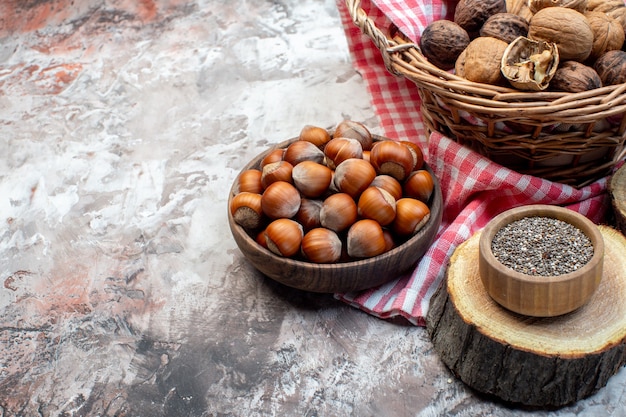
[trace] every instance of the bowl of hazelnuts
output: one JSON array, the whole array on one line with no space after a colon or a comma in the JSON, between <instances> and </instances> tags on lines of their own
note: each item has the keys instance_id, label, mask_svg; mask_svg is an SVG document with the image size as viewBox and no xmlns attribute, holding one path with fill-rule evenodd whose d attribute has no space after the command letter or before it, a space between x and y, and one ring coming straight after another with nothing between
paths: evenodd
<instances>
[{"instance_id":1,"label":"bowl of hazelnuts","mask_svg":"<svg viewBox=\"0 0 626 417\"><path fill-rule=\"evenodd\" d=\"M395 278L415 266L434 241L442 219L442 196L438 179L425 161L420 146L408 141L395 141L371 133L362 123L344 120L331 129L308 125L303 127L298 136L275 145L261 153L244 166L232 185L228 200L228 219L232 234L240 250L250 263L264 275L287 286L311 292L328 293L356 291L378 286Z\"/></svg>"}]
</instances>

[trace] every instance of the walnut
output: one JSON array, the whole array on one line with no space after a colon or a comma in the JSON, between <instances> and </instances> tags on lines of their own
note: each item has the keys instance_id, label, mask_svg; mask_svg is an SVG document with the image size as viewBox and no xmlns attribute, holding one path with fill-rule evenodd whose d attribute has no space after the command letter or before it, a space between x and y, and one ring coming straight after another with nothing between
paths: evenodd
<instances>
[{"instance_id":1,"label":"walnut","mask_svg":"<svg viewBox=\"0 0 626 417\"><path fill-rule=\"evenodd\" d=\"M498 85L504 83L504 78L500 70L502 57L508 44L501 40L491 37L478 37L470 42L468 46L459 57L455 66L457 75L461 76L469 80L474 82Z\"/></svg>"},{"instance_id":2,"label":"walnut","mask_svg":"<svg viewBox=\"0 0 626 417\"><path fill-rule=\"evenodd\" d=\"M560 64L550 83L549 88L552 90L570 92L574 93L591 90L602 86L601 80L597 72L591 67L575 61L565 61Z\"/></svg>"},{"instance_id":3,"label":"walnut","mask_svg":"<svg viewBox=\"0 0 626 417\"><path fill-rule=\"evenodd\" d=\"M511 42L520 36L527 36L528 30L528 21L520 16L510 13L498 13L489 17L480 30L480 36L491 36L509 43Z\"/></svg>"},{"instance_id":4,"label":"walnut","mask_svg":"<svg viewBox=\"0 0 626 417\"><path fill-rule=\"evenodd\" d=\"M597 59L594 65L594 68L600 77L603 85L614 85L626 82L626 52L619 50L613 50L607 52Z\"/></svg>"},{"instance_id":5,"label":"walnut","mask_svg":"<svg viewBox=\"0 0 626 417\"><path fill-rule=\"evenodd\" d=\"M429 24L424 30L420 39L420 48L423 55L434 65L442 69L447 70L452 69L458 57L470 42L470 38L467 32L460 25L448 20L438 20Z\"/></svg>"},{"instance_id":6,"label":"walnut","mask_svg":"<svg viewBox=\"0 0 626 417\"><path fill-rule=\"evenodd\" d=\"M626 6L623 0L588 0L588 11L599 12L605 13L610 17L616 19L620 23L626 35Z\"/></svg>"},{"instance_id":7,"label":"walnut","mask_svg":"<svg viewBox=\"0 0 626 417\"><path fill-rule=\"evenodd\" d=\"M589 59L594 62L595 60L609 50L621 49L625 39L624 30L620 22L610 17L604 12L591 11L586 13L585 16L589 22L594 35L593 47Z\"/></svg>"},{"instance_id":8,"label":"walnut","mask_svg":"<svg viewBox=\"0 0 626 417\"><path fill-rule=\"evenodd\" d=\"M606 12L606 14L619 22L624 30L625 34L626 32L626 7L621 7L613 10L609 12Z\"/></svg>"},{"instance_id":9,"label":"walnut","mask_svg":"<svg viewBox=\"0 0 626 417\"><path fill-rule=\"evenodd\" d=\"M515 14L523 18L528 22L534 13L530 9L528 4L529 0L506 0L506 11L510 13Z\"/></svg>"},{"instance_id":10,"label":"walnut","mask_svg":"<svg viewBox=\"0 0 626 417\"><path fill-rule=\"evenodd\" d=\"M454 70L455 68L455 74L461 77L466 78L465 71L465 66L467 53L467 49L466 49L458 56L457 61L456 60Z\"/></svg>"},{"instance_id":11,"label":"walnut","mask_svg":"<svg viewBox=\"0 0 626 417\"><path fill-rule=\"evenodd\" d=\"M624 0L587 0L587 11L596 11L608 13L613 11L616 9L624 7Z\"/></svg>"},{"instance_id":12,"label":"walnut","mask_svg":"<svg viewBox=\"0 0 626 417\"><path fill-rule=\"evenodd\" d=\"M487 19L494 14L499 13L506 12L506 0L460 0L456 6L454 16L454 21L466 30L470 35L472 37L478 34L479 30Z\"/></svg>"},{"instance_id":13,"label":"walnut","mask_svg":"<svg viewBox=\"0 0 626 417\"><path fill-rule=\"evenodd\" d=\"M587 12L588 0L529 0L529 8L533 14L540 10L547 7L565 7L573 9L581 13Z\"/></svg>"},{"instance_id":14,"label":"walnut","mask_svg":"<svg viewBox=\"0 0 626 417\"><path fill-rule=\"evenodd\" d=\"M581 62L585 61L591 53L593 45L593 32L589 23L585 16L579 12L569 8L557 7L548 7L538 11L531 19L529 23L529 39L556 43L559 51L559 55L562 60L575 60Z\"/></svg>"},{"instance_id":15,"label":"walnut","mask_svg":"<svg viewBox=\"0 0 626 417\"><path fill-rule=\"evenodd\" d=\"M501 71L506 79L515 87L522 90L526 90L539 91L547 88L551 79L555 73L559 63L558 49L556 44L540 41L534 41L524 37L519 37L507 46L502 59Z\"/></svg>"}]
</instances>

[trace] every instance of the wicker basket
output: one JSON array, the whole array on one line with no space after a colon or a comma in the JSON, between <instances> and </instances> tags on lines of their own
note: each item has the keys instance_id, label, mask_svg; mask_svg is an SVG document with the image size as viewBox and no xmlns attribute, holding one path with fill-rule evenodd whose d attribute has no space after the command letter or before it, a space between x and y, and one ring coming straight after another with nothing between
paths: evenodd
<instances>
[{"instance_id":1,"label":"wicker basket","mask_svg":"<svg viewBox=\"0 0 626 417\"><path fill-rule=\"evenodd\" d=\"M526 92L510 88L471 82L434 66L422 55L418 46L400 35L392 38L378 28L361 6L361 0L346 0L346 5L354 22L374 43L381 53L387 69L391 73L408 79L417 85L421 99L421 111L427 132L437 131L511 169L565 184L581 187L610 174L614 165L624 157L626 121L626 84L608 86L580 93L548 92Z\"/></svg>"}]
</instances>

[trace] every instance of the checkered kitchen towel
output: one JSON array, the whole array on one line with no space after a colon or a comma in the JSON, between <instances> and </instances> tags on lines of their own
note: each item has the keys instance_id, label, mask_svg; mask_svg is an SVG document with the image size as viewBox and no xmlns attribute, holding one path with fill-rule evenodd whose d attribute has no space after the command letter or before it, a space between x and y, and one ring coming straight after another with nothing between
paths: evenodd
<instances>
[{"instance_id":1,"label":"checkered kitchen towel","mask_svg":"<svg viewBox=\"0 0 626 417\"><path fill-rule=\"evenodd\" d=\"M444 213L441 227L435 241L413 271L379 287L360 292L335 295L338 299L380 318L404 317L415 325L424 326L431 297L443 279L449 258L457 247L496 215L510 208L530 204L558 204L584 214L596 223L602 222L610 209L610 201L606 192L607 178L602 179L580 189L511 171L437 133L427 138L419 110L419 96L416 87L411 81L391 75L385 68L380 52L369 38L354 25L343 0L336 0L340 13L355 67L362 76L371 97L373 107L380 119L385 136L395 139L407 139L421 144L426 159L440 181L444 199ZM389 27L391 21L415 42L428 22L446 16L449 12L441 1L391 0L364 0L361 6L380 29Z\"/></svg>"}]
</instances>

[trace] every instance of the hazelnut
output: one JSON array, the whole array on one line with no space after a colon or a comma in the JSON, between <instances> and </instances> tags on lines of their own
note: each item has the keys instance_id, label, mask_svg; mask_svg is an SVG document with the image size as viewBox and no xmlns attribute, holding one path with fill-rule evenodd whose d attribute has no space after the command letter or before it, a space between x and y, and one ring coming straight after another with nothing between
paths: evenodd
<instances>
[{"instance_id":1,"label":"hazelnut","mask_svg":"<svg viewBox=\"0 0 626 417\"><path fill-rule=\"evenodd\" d=\"M600 78L603 85L612 85L626 83L626 52L619 50L612 50L614 51L609 51L604 54L595 62L594 67Z\"/></svg>"},{"instance_id":2,"label":"hazelnut","mask_svg":"<svg viewBox=\"0 0 626 417\"><path fill-rule=\"evenodd\" d=\"M292 183L293 181L292 177L293 165L288 162L283 160L280 160L276 162L271 162L265 165L262 170L261 179L261 183L263 188L267 188L271 184L277 181L284 181Z\"/></svg>"},{"instance_id":3,"label":"hazelnut","mask_svg":"<svg viewBox=\"0 0 626 417\"><path fill-rule=\"evenodd\" d=\"M396 217L391 226L393 231L400 236L410 236L418 232L428 221L430 217L430 209L425 203L419 200L407 197L403 197L396 202Z\"/></svg>"},{"instance_id":4,"label":"hazelnut","mask_svg":"<svg viewBox=\"0 0 626 417\"><path fill-rule=\"evenodd\" d=\"M412 170L417 170L422 168L424 163L424 156L421 147L417 144L410 141L402 140L399 142L403 145L408 147L413 157L414 162Z\"/></svg>"},{"instance_id":5,"label":"hazelnut","mask_svg":"<svg viewBox=\"0 0 626 417\"><path fill-rule=\"evenodd\" d=\"M257 169L248 169L241 173L238 179L238 192L245 192L262 193L264 188L261 182L262 172Z\"/></svg>"},{"instance_id":6,"label":"hazelnut","mask_svg":"<svg viewBox=\"0 0 626 417\"><path fill-rule=\"evenodd\" d=\"M325 161L327 166L332 169L334 169L342 162L347 159L354 158L361 159L363 154L363 149L361 144L357 139L344 137L335 137L329 141L324 148Z\"/></svg>"},{"instance_id":7,"label":"hazelnut","mask_svg":"<svg viewBox=\"0 0 626 417\"><path fill-rule=\"evenodd\" d=\"M371 183L370 186L378 187L384 189L388 192L397 200L402 197L403 192L401 183L393 177L389 175L381 174L383 175L377 175Z\"/></svg>"},{"instance_id":8,"label":"hazelnut","mask_svg":"<svg viewBox=\"0 0 626 417\"><path fill-rule=\"evenodd\" d=\"M353 198L357 198L370 184L376 176L376 172L371 163L363 159L351 158L342 162L336 167L333 181L336 188L341 192L349 194Z\"/></svg>"},{"instance_id":9,"label":"hazelnut","mask_svg":"<svg viewBox=\"0 0 626 417\"><path fill-rule=\"evenodd\" d=\"M380 224L374 220L368 219L362 219L353 224L348 231L347 238L347 252L349 256L356 258L363 258L375 256L385 252L387 245L383 230Z\"/></svg>"},{"instance_id":10,"label":"hazelnut","mask_svg":"<svg viewBox=\"0 0 626 417\"><path fill-rule=\"evenodd\" d=\"M303 234L302 226L295 221L290 219L281 218L273 221L267 226L264 232L265 241L269 250L278 255L289 257L296 255L300 251Z\"/></svg>"},{"instance_id":11,"label":"hazelnut","mask_svg":"<svg viewBox=\"0 0 626 417\"><path fill-rule=\"evenodd\" d=\"M310 261L318 263L332 263L336 262L340 259L342 252L342 243L337 233L329 229L323 228L315 228L306 233L303 238L301 244L301 250L304 257Z\"/></svg>"},{"instance_id":12,"label":"hazelnut","mask_svg":"<svg viewBox=\"0 0 626 417\"><path fill-rule=\"evenodd\" d=\"M295 166L299 163L306 160L321 163L324 161L324 155L323 151L311 142L304 140L296 140L285 149L283 156L283 160L290 163L291 165Z\"/></svg>"},{"instance_id":13,"label":"hazelnut","mask_svg":"<svg viewBox=\"0 0 626 417\"><path fill-rule=\"evenodd\" d=\"M480 29L488 18L494 14L506 12L506 0L460 0L456 6L454 16L454 21L468 32L471 36L478 33Z\"/></svg>"},{"instance_id":14,"label":"hazelnut","mask_svg":"<svg viewBox=\"0 0 626 417\"><path fill-rule=\"evenodd\" d=\"M548 7L538 11L531 19L529 23L529 32L528 37L533 40L544 41L550 43L556 43L561 60L575 60L583 63L590 55L592 50L594 37L590 24L586 17L578 11L572 9L560 7Z\"/></svg>"},{"instance_id":15,"label":"hazelnut","mask_svg":"<svg viewBox=\"0 0 626 417\"><path fill-rule=\"evenodd\" d=\"M299 223L302 225L305 230L310 230L321 226L320 214L322 203L322 201L317 199L312 199L302 198L300 207L294 218Z\"/></svg>"},{"instance_id":16,"label":"hazelnut","mask_svg":"<svg viewBox=\"0 0 626 417\"><path fill-rule=\"evenodd\" d=\"M392 176L399 181L403 181L413 169L415 162L414 156L408 146L396 141L389 140L378 142L373 146L370 156L370 162L378 175L384 174Z\"/></svg>"},{"instance_id":17,"label":"hazelnut","mask_svg":"<svg viewBox=\"0 0 626 417\"><path fill-rule=\"evenodd\" d=\"M373 143L373 138L370 132L364 124L350 120L344 120L337 125L333 134L333 137L342 137L356 139L360 143L363 150L369 150Z\"/></svg>"},{"instance_id":18,"label":"hazelnut","mask_svg":"<svg viewBox=\"0 0 626 417\"><path fill-rule=\"evenodd\" d=\"M528 21L520 16L510 13L497 13L488 18L480 30L480 36L487 37L487 36L496 38L509 43L521 36L527 37L529 25Z\"/></svg>"},{"instance_id":19,"label":"hazelnut","mask_svg":"<svg viewBox=\"0 0 626 417\"><path fill-rule=\"evenodd\" d=\"M391 223L395 219L396 203L396 199L387 191L381 188L370 186L359 197L357 205L358 215L363 218L368 218L377 221L381 226L385 226Z\"/></svg>"},{"instance_id":20,"label":"hazelnut","mask_svg":"<svg viewBox=\"0 0 626 417\"><path fill-rule=\"evenodd\" d=\"M434 182L430 173L426 170L419 170L412 172L403 185L403 196L414 198L426 203L428 202L434 189Z\"/></svg>"},{"instance_id":21,"label":"hazelnut","mask_svg":"<svg viewBox=\"0 0 626 417\"><path fill-rule=\"evenodd\" d=\"M294 185L304 197L314 198L319 197L326 193L332 180L333 173L332 170L325 165L312 161L303 161L293 167L292 176Z\"/></svg>"},{"instance_id":22,"label":"hazelnut","mask_svg":"<svg viewBox=\"0 0 626 417\"><path fill-rule=\"evenodd\" d=\"M265 190L261 197L261 204L263 212L271 219L284 218L293 218L300 208L301 200L300 192L290 183L283 181L278 181L269 185Z\"/></svg>"},{"instance_id":23,"label":"hazelnut","mask_svg":"<svg viewBox=\"0 0 626 417\"><path fill-rule=\"evenodd\" d=\"M247 192L240 192L231 199L230 210L234 221L238 224L247 229L254 229L260 226L263 218L263 214L261 202L261 195L257 193Z\"/></svg>"},{"instance_id":24,"label":"hazelnut","mask_svg":"<svg viewBox=\"0 0 626 417\"><path fill-rule=\"evenodd\" d=\"M424 30L420 39L420 48L422 53L432 64L441 69L446 70L452 69L458 57L470 42L470 38L466 30L454 22L447 20L436 20L428 25Z\"/></svg>"},{"instance_id":25,"label":"hazelnut","mask_svg":"<svg viewBox=\"0 0 626 417\"><path fill-rule=\"evenodd\" d=\"M597 72L591 67L575 61L565 61L559 65L551 81L549 86L551 90L571 92L573 93L591 90L602 86L602 82Z\"/></svg>"},{"instance_id":26,"label":"hazelnut","mask_svg":"<svg viewBox=\"0 0 626 417\"><path fill-rule=\"evenodd\" d=\"M325 129L317 126L309 125L305 125L302 129L299 136L299 140L307 141L312 143L321 149L331 138L330 133Z\"/></svg>"},{"instance_id":27,"label":"hazelnut","mask_svg":"<svg viewBox=\"0 0 626 417\"><path fill-rule=\"evenodd\" d=\"M263 158L260 163L260 167L258 167L262 170L266 165L283 160L284 150L283 148L279 148L269 151Z\"/></svg>"},{"instance_id":28,"label":"hazelnut","mask_svg":"<svg viewBox=\"0 0 626 417\"><path fill-rule=\"evenodd\" d=\"M337 232L341 232L351 226L356 221L358 213L357 205L351 196L345 193L337 193L329 196L323 202L320 211L320 222L322 226Z\"/></svg>"}]
</instances>

